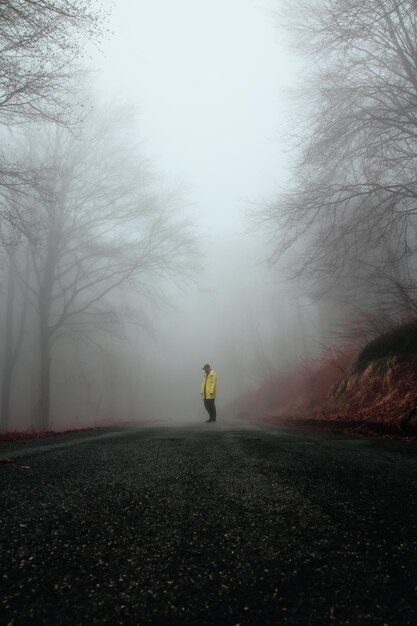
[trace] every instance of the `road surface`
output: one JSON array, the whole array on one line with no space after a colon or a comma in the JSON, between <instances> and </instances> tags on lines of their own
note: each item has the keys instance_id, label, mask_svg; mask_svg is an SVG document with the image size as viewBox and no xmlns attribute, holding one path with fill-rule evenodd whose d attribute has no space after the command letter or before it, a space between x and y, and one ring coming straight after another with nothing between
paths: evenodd
<instances>
[{"instance_id":1,"label":"road surface","mask_svg":"<svg viewBox=\"0 0 417 626\"><path fill-rule=\"evenodd\" d=\"M0 624L89 625L93 624L222 625L339 624L404 626L417 624L417 444L270 428L201 423L193 426L159 426L125 430L90 431L42 440L0 444L2 590Z\"/></svg>"}]
</instances>

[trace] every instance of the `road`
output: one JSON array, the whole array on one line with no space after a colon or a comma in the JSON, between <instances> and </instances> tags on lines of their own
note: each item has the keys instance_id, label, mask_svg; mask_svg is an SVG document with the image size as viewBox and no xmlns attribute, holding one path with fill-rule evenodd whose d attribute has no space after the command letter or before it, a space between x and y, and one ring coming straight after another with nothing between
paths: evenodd
<instances>
[{"instance_id":1,"label":"road","mask_svg":"<svg viewBox=\"0 0 417 626\"><path fill-rule=\"evenodd\" d=\"M89 431L41 440L0 444L2 590L0 624L90 625L94 624L219 625L342 624L417 625L417 444L263 427L205 423L192 426L157 426L126 430Z\"/></svg>"}]
</instances>

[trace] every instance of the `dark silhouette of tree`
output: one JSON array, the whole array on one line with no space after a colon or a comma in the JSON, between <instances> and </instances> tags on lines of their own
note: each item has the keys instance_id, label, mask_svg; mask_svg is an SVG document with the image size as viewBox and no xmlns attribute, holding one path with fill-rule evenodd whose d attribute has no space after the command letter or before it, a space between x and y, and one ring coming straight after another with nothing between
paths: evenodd
<instances>
[{"instance_id":1,"label":"dark silhouette of tree","mask_svg":"<svg viewBox=\"0 0 417 626\"><path fill-rule=\"evenodd\" d=\"M287 22L295 35L298 50L302 52L310 75L300 96L304 117L301 133L301 156L297 165L292 188L281 194L277 200L261 210L256 217L270 230L273 248L272 262L297 243L297 249L302 251L292 269L293 276L302 276L314 281L317 293L344 286L352 300L356 297L396 309L416 310L417 190L417 16L415 0L302 0L296 7L287 6Z\"/></svg>"},{"instance_id":2,"label":"dark silhouette of tree","mask_svg":"<svg viewBox=\"0 0 417 626\"><path fill-rule=\"evenodd\" d=\"M22 252L20 244L21 238L19 231L7 223L3 225L1 233L1 246L6 260L7 282L5 293L6 298L5 317L5 327L3 353L1 388L0 429L7 431L9 424L13 374L21 351L28 309L28 291L25 287L21 292L21 301L16 303L16 290L20 288L17 279L17 256ZM23 274L27 281L28 275L28 255L26 250L26 258L22 260Z\"/></svg>"},{"instance_id":3,"label":"dark silhouette of tree","mask_svg":"<svg viewBox=\"0 0 417 626\"><path fill-rule=\"evenodd\" d=\"M84 45L87 41L99 42L102 36L107 15L104 9L90 0L0 0L0 124L9 125L42 119L54 120L63 123L68 123L70 113L74 105L74 96L71 85L71 80L80 69L76 64L81 57Z\"/></svg>"},{"instance_id":4,"label":"dark silhouette of tree","mask_svg":"<svg viewBox=\"0 0 417 626\"><path fill-rule=\"evenodd\" d=\"M140 292L143 298L157 291L161 277L183 280L190 268L190 257L194 250L194 241L188 224L178 216L175 194L156 192L147 164L129 138L129 128L109 119L86 130L83 138L76 139L65 128L51 127L46 137L42 135L31 141L28 162L39 175L26 205L17 212L25 228L31 259L32 280L28 281L20 273L20 280L28 290L30 300L38 315L39 351L39 399L37 409L39 429L47 429L49 424L51 356L54 344L64 335L81 328L94 328L112 318L109 297L114 297L122 286Z\"/></svg>"},{"instance_id":5,"label":"dark silhouette of tree","mask_svg":"<svg viewBox=\"0 0 417 626\"><path fill-rule=\"evenodd\" d=\"M85 114L85 100L79 88L80 78L86 71L81 62L86 43L99 45L105 33L108 11L92 0L0 0L0 134L2 146L0 150L0 219L19 226L6 198L11 191L18 193L32 182L33 172L18 159L15 153L17 131L32 124L52 121L58 124L74 128Z\"/></svg>"}]
</instances>

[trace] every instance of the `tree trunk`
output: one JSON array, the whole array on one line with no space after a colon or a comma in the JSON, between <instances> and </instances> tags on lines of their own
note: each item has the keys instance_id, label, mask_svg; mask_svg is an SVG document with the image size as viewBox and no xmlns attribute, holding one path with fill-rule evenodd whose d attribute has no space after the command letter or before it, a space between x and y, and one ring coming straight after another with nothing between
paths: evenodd
<instances>
[{"instance_id":1,"label":"tree trunk","mask_svg":"<svg viewBox=\"0 0 417 626\"><path fill-rule=\"evenodd\" d=\"M39 375L38 418L38 425L39 429L44 431L49 429L50 411L50 390L51 338L52 330L49 325L53 295L53 290L55 279L55 271L57 260L59 255L60 227L59 223L54 223L48 235L47 255L45 261L43 278L40 290L39 307L39 344L40 352Z\"/></svg>"},{"instance_id":2,"label":"tree trunk","mask_svg":"<svg viewBox=\"0 0 417 626\"><path fill-rule=\"evenodd\" d=\"M1 429L7 431L10 426L10 408L12 396L12 388L14 368L18 360L22 344L24 332L26 324L28 301L28 290L26 284L23 288L23 299L19 307L20 313L20 318L16 334L14 331L14 321L16 317L14 313L15 294L18 272L16 265L16 252L15 248L7 249L9 260L7 295L6 316L5 329L5 341L1 389L1 405L0 409L1 419ZM26 257L25 272L25 281L27 284L29 273L29 255L27 251Z\"/></svg>"},{"instance_id":3,"label":"tree trunk","mask_svg":"<svg viewBox=\"0 0 417 626\"><path fill-rule=\"evenodd\" d=\"M305 323L302 314L300 302L299 298L296 294L294 297L297 316L298 326L299 331L301 340L303 359L307 359L310 354L307 335L305 327Z\"/></svg>"},{"instance_id":4,"label":"tree trunk","mask_svg":"<svg viewBox=\"0 0 417 626\"><path fill-rule=\"evenodd\" d=\"M51 363L48 324L48 316L41 313L40 318L40 352L39 375L38 419L38 426L41 431L46 431L49 429L50 407L50 365Z\"/></svg>"},{"instance_id":5,"label":"tree trunk","mask_svg":"<svg viewBox=\"0 0 417 626\"><path fill-rule=\"evenodd\" d=\"M14 252L10 251L8 253L9 259L7 295L5 334L5 340L2 377L1 392L1 430L7 431L9 427L10 415L10 404L12 377L14 364L12 351L13 345L13 309L15 293L16 279L16 270L14 262Z\"/></svg>"}]
</instances>

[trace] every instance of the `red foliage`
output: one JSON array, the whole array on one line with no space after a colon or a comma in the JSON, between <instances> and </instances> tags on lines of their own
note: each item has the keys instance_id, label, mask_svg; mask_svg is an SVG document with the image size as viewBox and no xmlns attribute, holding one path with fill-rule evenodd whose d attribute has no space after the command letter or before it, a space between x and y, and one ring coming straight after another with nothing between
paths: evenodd
<instances>
[{"instance_id":1,"label":"red foliage","mask_svg":"<svg viewBox=\"0 0 417 626\"><path fill-rule=\"evenodd\" d=\"M105 418L95 421L93 425L87 421L80 418L76 418L73 420L61 425L60 430L48 431L35 431L31 430L7 432L0 432L0 442L15 441L31 439L36 439L56 436L66 434L80 432L86 430L91 430L101 428L126 427L131 425L131 422L123 421L110 418ZM141 424L146 423L142 419Z\"/></svg>"},{"instance_id":2,"label":"red foliage","mask_svg":"<svg viewBox=\"0 0 417 626\"><path fill-rule=\"evenodd\" d=\"M351 365L357 354L357 347L328 348L319 359L312 361L305 361L293 370L276 373L267 380L256 390L245 394L238 402L237 411L242 414L247 413L254 417L302 415L307 415L320 410L331 389L343 376Z\"/></svg>"},{"instance_id":3,"label":"red foliage","mask_svg":"<svg viewBox=\"0 0 417 626\"><path fill-rule=\"evenodd\" d=\"M405 356L404 355L381 360L368 365L367 369L359 373L353 373L346 388L341 390L334 402L329 404L329 409L333 405L344 413L355 419L377 422L398 422L407 418L407 414L416 409L417 385L417 355Z\"/></svg>"},{"instance_id":4,"label":"red foliage","mask_svg":"<svg viewBox=\"0 0 417 626\"><path fill-rule=\"evenodd\" d=\"M63 434L62 432L48 431L41 431L37 432L33 431L25 431L21 432L13 431L15 432L0 433L0 442L13 441L31 439L35 439L49 437L58 435ZM65 431L68 432L76 432L74 431Z\"/></svg>"},{"instance_id":5,"label":"red foliage","mask_svg":"<svg viewBox=\"0 0 417 626\"><path fill-rule=\"evenodd\" d=\"M395 336L389 332L367 345L368 353L372 347L375 355L367 361L357 359L358 347L342 347L327 349L318 360L303 363L292 371L278 373L272 376L255 391L247 394L238 401L237 412L250 418L276 422L293 427L306 426L332 430L342 430L351 434L368 434L407 436L411 439L417 435L417 354L410 350L406 352L404 346L409 347L415 333L415 325L408 324L397 330ZM397 336L406 338L408 342L396 340Z\"/></svg>"}]
</instances>

